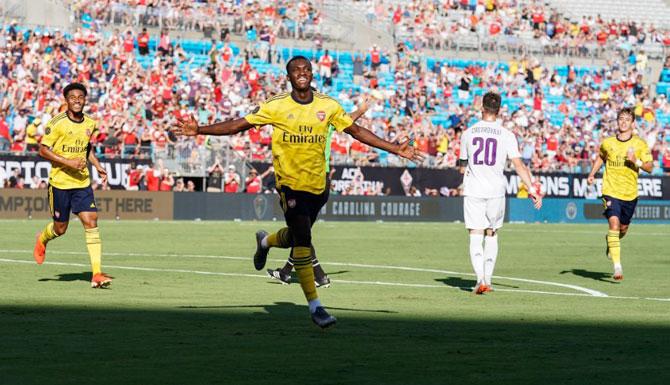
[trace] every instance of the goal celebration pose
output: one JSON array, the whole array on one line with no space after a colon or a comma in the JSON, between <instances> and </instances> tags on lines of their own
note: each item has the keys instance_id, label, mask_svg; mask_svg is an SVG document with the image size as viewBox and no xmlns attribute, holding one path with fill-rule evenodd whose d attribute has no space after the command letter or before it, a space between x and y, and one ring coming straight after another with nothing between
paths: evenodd
<instances>
[{"instance_id":1,"label":"goal celebration pose","mask_svg":"<svg viewBox=\"0 0 670 385\"><path fill-rule=\"evenodd\" d=\"M242 118L199 127L194 117L180 121L174 131L178 135L233 135L251 128L269 124L273 126L272 141L273 166L275 170L276 184L287 226L277 232L266 236L261 231L256 234L257 250L254 256L254 267L260 271L265 265L269 247L282 245L292 247L292 259L303 292L309 305L312 321L322 328L335 324L336 319L327 313L320 301L317 293L312 266L312 250L311 227L325 201L327 188L326 183L325 149L328 130L331 125L339 132L345 132L362 142L411 160L420 160L424 157L407 141L401 144L392 143L379 138L370 131L355 124L339 103L326 95L313 91L310 86L313 79L312 66L307 57L295 56L286 65L287 75L293 91L270 97L253 112Z\"/></svg>"}]
</instances>

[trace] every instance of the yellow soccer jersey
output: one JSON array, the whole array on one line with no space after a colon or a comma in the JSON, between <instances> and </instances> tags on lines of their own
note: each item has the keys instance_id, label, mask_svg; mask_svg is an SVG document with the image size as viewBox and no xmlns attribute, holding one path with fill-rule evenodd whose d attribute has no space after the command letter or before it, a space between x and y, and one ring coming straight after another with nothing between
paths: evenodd
<instances>
[{"instance_id":1,"label":"yellow soccer jersey","mask_svg":"<svg viewBox=\"0 0 670 385\"><path fill-rule=\"evenodd\" d=\"M638 194L638 178L639 170L636 165L627 160L627 154L630 148L634 150L636 159L642 160L645 163L653 160L651 153L645 141L639 137L634 135L628 141L620 141L616 136L607 138L602 143L600 149L600 156L605 162L605 171L603 179L603 194L620 200L631 201L637 198Z\"/></svg>"},{"instance_id":2,"label":"yellow soccer jersey","mask_svg":"<svg viewBox=\"0 0 670 385\"><path fill-rule=\"evenodd\" d=\"M96 125L96 121L85 114L83 122L78 123L71 120L65 112L57 115L48 122L41 143L50 148L55 153L68 159L81 158L87 159L87 151L90 140L97 130ZM84 188L90 185L89 172L87 168L82 171L75 170L58 165L52 164L49 180L49 184L60 189L65 189Z\"/></svg>"},{"instance_id":3,"label":"yellow soccer jersey","mask_svg":"<svg viewBox=\"0 0 670 385\"><path fill-rule=\"evenodd\" d=\"M325 190L326 170L325 150L328 138L329 124L339 132L351 126L354 122L337 101L324 94L315 92L312 102L304 104L295 101L289 93L283 93L269 99L262 103L257 110L244 118L251 124L258 125L273 124L272 142L273 164L275 171L277 187L286 186L297 191L304 191L315 194L320 194Z\"/></svg>"}]
</instances>

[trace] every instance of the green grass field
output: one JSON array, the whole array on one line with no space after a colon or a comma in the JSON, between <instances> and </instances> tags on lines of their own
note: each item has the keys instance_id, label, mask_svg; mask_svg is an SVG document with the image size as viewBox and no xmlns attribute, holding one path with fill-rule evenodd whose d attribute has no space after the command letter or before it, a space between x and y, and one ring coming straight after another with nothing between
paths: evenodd
<instances>
[{"instance_id":1,"label":"green grass field","mask_svg":"<svg viewBox=\"0 0 670 385\"><path fill-rule=\"evenodd\" d=\"M104 250L103 269L116 278L110 290L89 289L90 272L81 224L73 222L67 235L49 244L46 263L38 267L32 260L33 235L47 222L35 221L0 221L0 384L75 384L101 382L108 384L474 384L666 384L670 382L667 358L670 353L670 229L666 226L634 225L622 244L625 279L621 284L611 280L611 263L603 256L605 225L506 225L500 236L500 250L493 293L478 297L465 290L474 284L468 253L468 239L462 224L352 223L317 223L313 234L319 258L333 281L333 287L320 290L321 299L338 319L336 327L323 331L312 324L298 283L284 287L252 269L253 235L256 229L278 230L281 222L104 222L100 224ZM287 250L273 249L267 267L278 267L286 259Z\"/></svg>"}]
</instances>

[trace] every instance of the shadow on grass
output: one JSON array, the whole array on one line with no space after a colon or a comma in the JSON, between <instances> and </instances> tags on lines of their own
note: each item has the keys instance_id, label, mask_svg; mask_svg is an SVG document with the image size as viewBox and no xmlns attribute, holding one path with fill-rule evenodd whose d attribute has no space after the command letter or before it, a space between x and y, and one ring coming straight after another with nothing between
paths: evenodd
<instances>
[{"instance_id":1,"label":"shadow on grass","mask_svg":"<svg viewBox=\"0 0 670 385\"><path fill-rule=\"evenodd\" d=\"M287 315L292 312L303 312L303 314L307 314L308 308L306 305L298 305L288 302L275 302L274 304L268 305L242 305L244 306L236 305L228 306L224 305L220 306L180 306L179 309L237 309L252 308L263 309L266 313L271 314ZM328 311L340 311L359 312L374 313L395 314L399 313L395 311L385 310L358 309L333 307L327 306Z\"/></svg>"},{"instance_id":2,"label":"shadow on grass","mask_svg":"<svg viewBox=\"0 0 670 385\"><path fill-rule=\"evenodd\" d=\"M464 279L460 277L448 277L446 278L439 278L434 280L437 282L441 282L448 286L452 287L457 288L463 291L470 292L472 291L477 282L473 279ZM506 284L502 284L493 280L491 284L495 287L497 286L511 288L519 288L518 286Z\"/></svg>"},{"instance_id":3,"label":"shadow on grass","mask_svg":"<svg viewBox=\"0 0 670 385\"><path fill-rule=\"evenodd\" d=\"M56 278L42 278L37 281L41 282L45 282L58 281L62 282L85 281L91 281L92 276L91 272L84 272L80 273L65 273L56 275Z\"/></svg>"},{"instance_id":4,"label":"shadow on grass","mask_svg":"<svg viewBox=\"0 0 670 385\"><path fill-rule=\"evenodd\" d=\"M319 384L464 384L475 383L522 384L558 383L563 384L668 384L670 379L666 358L670 353L670 327L627 324L597 324L482 320L446 313L442 319L412 318L390 314L352 313L331 309L340 322L334 328L323 331L311 324L305 306L285 302L271 305L257 305L265 312L251 312L243 306L193 309L189 308L166 310L71 307L0 306L0 372L3 384L70 384L90 382L92 375L115 384L277 384L280 378L294 384L313 383L317 378Z\"/></svg>"},{"instance_id":5,"label":"shadow on grass","mask_svg":"<svg viewBox=\"0 0 670 385\"><path fill-rule=\"evenodd\" d=\"M593 280L615 284L619 284L619 282L612 280L612 273L604 272L598 272L590 271L582 269L572 269L570 270L565 270L559 273L562 274L571 274L585 278L593 279Z\"/></svg>"},{"instance_id":6,"label":"shadow on grass","mask_svg":"<svg viewBox=\"0 0 670 385\"><path fill-rule=\"evenodd\" d=\"M293 284L299 284L299 280L297 275L294 270L291 272L291 276L290 283ZM348 273L351 271L345 270L339 270L341 271L330 272L326 272L327 276L330 277L335 275L339 275ZM273 284L285 285L284 283L276 279L272 279L273 278L267 277L271 279L271 281L267 282Z\"/></svg>"}]
</instances>

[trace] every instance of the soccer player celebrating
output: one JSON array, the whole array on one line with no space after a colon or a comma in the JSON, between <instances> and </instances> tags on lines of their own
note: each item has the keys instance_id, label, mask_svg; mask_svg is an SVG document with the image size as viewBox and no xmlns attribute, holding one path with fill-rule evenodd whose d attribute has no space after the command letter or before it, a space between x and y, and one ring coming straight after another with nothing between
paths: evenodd
<instances>
[{"instance_id":1,"label":"soccer player celebrating","mask_svg":"<svg viewBox=\"0 0 670 385\"><path fill-rule=\"evenodd\" d=\"M328 201L330 186L330 182L329 178L330 168L331 142L335 127L330 124L326 139L324 155L325 159L326 187L324 193L324 203ZM284 284L290 284L291 278L291 271L293 270L295 261L290 255L288 260L282 268L272 269L268 269L267 273L271 278L279 280ZM323 269L316 257L316 253L312 245L311 255L316 287L329 287L331 283L329 278ZM366 113L369 107L369 97L365 96L358 106L357 110L351 114L351 118L355 122ZM259 247L257 251L258 254L266 254L263 258L267 259L267 255L269 246L266 238L269 234L261 229L257 236L260 240ZM292 246L292 241L281 236L273 247L288 248ZM318 212L314 212L311 222L312 226L316 220ZM279 234L286 234L289 228L285 228L278 231Z\"/></svg>"},{"instance_id":2,"label":"soccer player celebrating","mask_svg":"<svg viewBox=\"0 0 670 385\"><path fill-rule=\"evenodd\" d=\"M200 127L194 117L180 121L174 130L175 134L192 136L200 134L215 135L233 135L256 126L273 124L272 142L273 164L275 170L276 184L285 218L288 227L261 239L260 232L256 234L257 246L265 251L254 255L254 266L259 271L265 266L268 248L283 243L290 243L294 265L303 292L308 302L312 321L322 328L335 324L336 319L327 313L318 298L311 261L312 251L311 227L325 201L327 191L324 154L329 126L333 126L339 132L345 132L362 142L411 160L420 161L424 157L407 141L401 144L388 142L376 136L370 131L355 124L338 102L326 95L313 91L310 86L313 76L311 63L306 57L295 56L286 65L287 75L292 87L292 92L279 94L266 100L254 112L242 118Z\"/></svg>"},{"instance_id":3,"label":"soccer player celebrating","mask_svg":"<svg viewBox=\"0 0 670 385\"><path fill-rule=\"evenodd\" d=\"M67 110L51 119L48 123L40 145L39 155L52 163L50 174L48 195L53 222L48 224L43 231L37 234L34 250L34 258L39 265L45 261L46 246L48 242L64 234L67 229L71 212L78 216L84 226L87 247L92 267L91 287L96 288L107 287L112 279L101 271L101 261L102 247L97 222L97 212L86 159L97 169L104 182L108 176L90 148L90 140L97 134L96 121L82 112L86 103L87 90L84 85L77 83L71 83L63 89Z\"/></svg>"},{"instance_id":4,"label":"soccer player celebrating","mask_svg":"<svg viewBox=\"0 0 670 385\"><path fill-rule=\"evenodd\" d=\"M533 186L528 169L523 164L515 135L502 126L497 119L501 104L501 97L498 93L489 92L483 96L482 107L482 120L467 129L461 136L460 162L462 172L464 172L464 213L465 225L470 235L470 254L471 262L477 278L474 294L483 294L492 290L492 277L498 253L497 230L502 228L505 210L506 179L503 172L507 159L511 159L516 172L527 186ZM539 209L542 204L542 197L532 188L528 193L533 200L535 208Z\"/></svg>"},{"instance_id":5,"label":"soccer player celebrating","mask_svg":"<svg viewBox=\"0 0 670 385\"><path fill-rule=\"evenodd\" d=\"M605 163L605 170L603 178L602 198L605 210L604 215L608 218L609 229L606 239L606 254L612 261L614 269L613 279L618 280L623 280L623 273L621 261L620 239L624 237L627 232L637 204L638 188L638 177L640 169L650 173L653 168L653 158L645 141L633 133L634 127L634 111L630 108L623 108L617 115L618 134L615 136L604 139L600 147L600 152L588 177L588 182L591 186L595 180L595 175Z\"/></svg>"}]
</instances>

